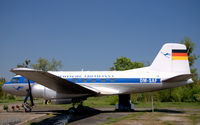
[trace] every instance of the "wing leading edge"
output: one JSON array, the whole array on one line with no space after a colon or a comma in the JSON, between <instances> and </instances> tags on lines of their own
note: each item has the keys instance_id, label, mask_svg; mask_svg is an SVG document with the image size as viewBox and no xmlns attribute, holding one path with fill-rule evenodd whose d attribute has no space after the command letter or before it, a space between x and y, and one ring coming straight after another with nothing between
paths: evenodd
<instances>
[{"instance_id":1,"label":"wing leading edge","mask_svg":"<svg viewBox=\"0 0 200 125\"><path fill-rule=\"evenodd\" d=\"M59 77L48 72L46 72L38 70L31 69L25 68L14 68L16 69L11 69L11 72L18 74L27 78L33 81L51 89L56 91L57 92L69 94L82 94L95 95L99 94L99 92L89 89L75 83L73 83L65 79Z\"/></svg>"}]
</instances>

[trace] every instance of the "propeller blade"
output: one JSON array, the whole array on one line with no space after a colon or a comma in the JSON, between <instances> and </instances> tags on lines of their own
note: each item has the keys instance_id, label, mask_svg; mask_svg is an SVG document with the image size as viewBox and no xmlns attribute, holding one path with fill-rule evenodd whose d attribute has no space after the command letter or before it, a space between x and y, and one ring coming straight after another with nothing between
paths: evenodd
<instances>
[{"instance_id":1,"label":"propeller blade","mask_svg":"<svg viewBox=\"0 0 200 125\"><path fill-rule=\"evenodd\" d=\"M30 82L28 79L29 92L30 99L31 103L31 106L34 106L33 97L32 95Z\"/></svg>"},{"instance_id":2,"label":"propeller blade","mask_svg":"<svg viewBox=\"0 0 200 125\"><path fill-rule=\"evenodd\" d=\"M28 89L25 91L27 92L24 100L24 103L28 101L27 100L30 94Z\"/></svg>"}]
</instances>

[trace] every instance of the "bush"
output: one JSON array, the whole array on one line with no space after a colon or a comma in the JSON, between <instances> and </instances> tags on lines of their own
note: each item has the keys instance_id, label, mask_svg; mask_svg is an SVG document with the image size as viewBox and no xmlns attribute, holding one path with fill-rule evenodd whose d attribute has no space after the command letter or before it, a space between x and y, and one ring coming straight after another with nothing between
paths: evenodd
<instances>
[{"instance_id":1,"label":"bush","mask_svg":"<svg viewBox=\"0 0 200 125\"><path fill-rule=\"evenodd\" d=\"M118 101L118 96L109 96L109 104L111 105L115 105Z\"/></svg>"},{"instance_id":2,"label":"bush","mask_svg":"<svg viewBox=\"0 0 200 125\"><path fill-rule=\"evenodd\" d=\"M195 94L194 96L196 100L196 101L200 102L200 94Z\"/></svg>"},{"instance_id":3,"label":"bush","mask_svg":"<svg viewBox=\"0 0 200 125\"><path fill-rule=\"evenodd\" d=\"M8 105L3 105L3 109L7 111L8 111Z\"/></svg>"},{"instance_id":4,"label":"bush","mask_svg":"<svg viewBox=\"0 0 200 125\"><path fill-rule=\"evenodd\" d=\"M15 100L15 97L14 96L9 94L8 97L9 100Z\"/></svg>"}]
</instances>

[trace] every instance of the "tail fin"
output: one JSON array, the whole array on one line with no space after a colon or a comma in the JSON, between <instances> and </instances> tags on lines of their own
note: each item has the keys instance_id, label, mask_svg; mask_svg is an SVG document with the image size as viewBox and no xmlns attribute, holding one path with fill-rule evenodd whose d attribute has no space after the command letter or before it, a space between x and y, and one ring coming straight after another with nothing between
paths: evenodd
<instances>
[{"instance_id":1,"label":"tail fin","mask_svg":"<svg viewBox=\"0 0 200 125\"><path fill-rule=\"evenodd\" d=\"M176 43L166 43L168 44L164 44L162 48L154 60L151 66L149 67L153 70L161 72L177 73L180 74L190 74L190 69L188 60L187 49L185 45Z\"/></svg>"}]
</instances>

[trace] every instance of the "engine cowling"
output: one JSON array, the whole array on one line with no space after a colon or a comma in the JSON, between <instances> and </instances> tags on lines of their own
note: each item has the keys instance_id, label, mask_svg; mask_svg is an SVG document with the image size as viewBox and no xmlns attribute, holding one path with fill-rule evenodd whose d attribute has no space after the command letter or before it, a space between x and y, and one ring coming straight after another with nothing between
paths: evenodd
<instances>
[{"instance_id":1,"label":"engine cowling","mask_svg":"<svg viewBox=\"0 0 200 125\"><path fill-rule=\"evenodd\" d=\"M53 99L51 100L52 104L68 104L72 103L72 99Z\"/></svg>"},{"instance_id":2,"label":"engine cowling","mask_svg":"<svg viewBox=\"0 0 200 125\"><path fill-rule=\"evenodd\" d=\"M44 85L37 84L33 86L32 87L32 93L33 97L39 98L43 98L49 100L47 99L51 99L58 98L56 97L60 94L57 94L57 92L53 90L43 86Z\"/></svg>"},{"instance_id":3,"label":"engine cowling","mask_svg":"<svg viewBox=\"0 0 200 125\"><path fill-rule=\"evenodd\" d=\"M52 100L50 101L54 104L69 104L73 102L80 102L81 100L85 100L86 98L77 97L77 98L75 97L80 95L66 94L58 93L55 91L44 86L39 84L36 84L32 86L32 96L35 98L42 98L46 100ZM73 99L70 98L74 97L73 98Z\"/></svg>"}]
</instances>

